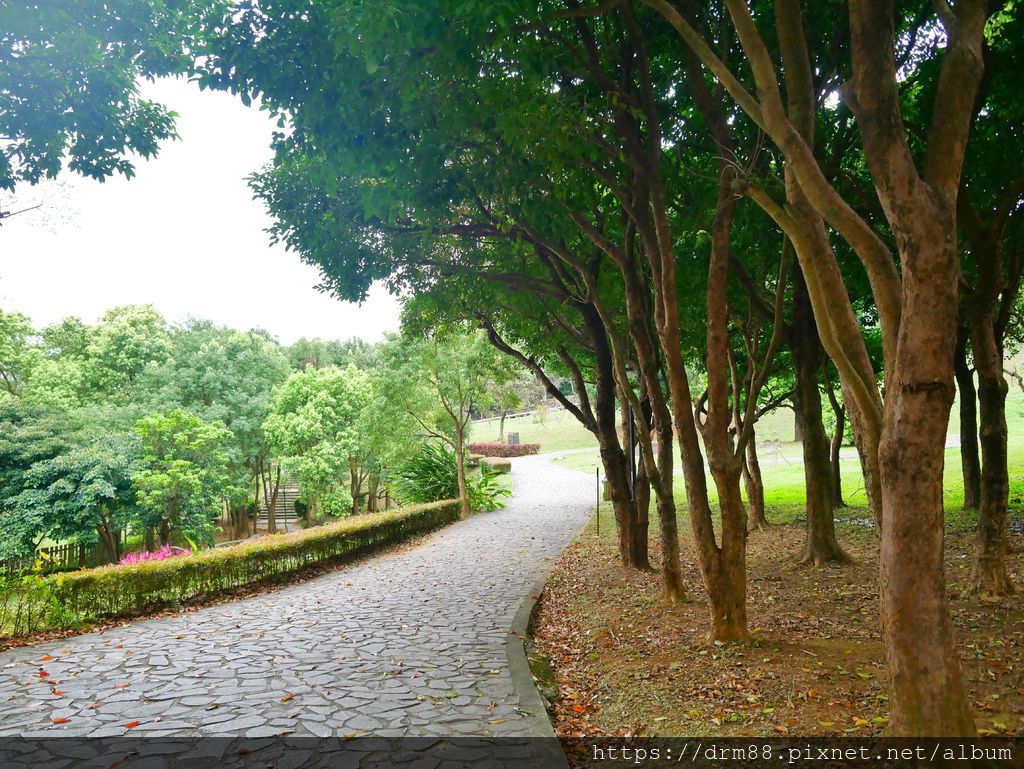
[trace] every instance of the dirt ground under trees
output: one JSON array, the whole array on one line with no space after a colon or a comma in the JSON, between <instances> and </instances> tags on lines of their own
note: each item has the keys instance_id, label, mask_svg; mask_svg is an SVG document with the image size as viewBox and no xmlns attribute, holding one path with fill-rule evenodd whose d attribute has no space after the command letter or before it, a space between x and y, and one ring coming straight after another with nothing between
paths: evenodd
<instances>
[{"instance_id":1,"label":"dirt ground under trees","mask_svg":"<svg viewBox=\"0 0 1024 769\"><path fill-rule=\"evenodd\" d=\"M688 602L673 607L661 600L659 575L626 570L618 564L607 521L598 539L592 525L561 557L541 598L533 632L537 651L550 658L559 690L553 709L556 729L561 737L642 735L677 736L883 735L887 724L887 678L879 627L877 538L872 530L855 524L838 525L839 540L856 561L853 565L816 568L798 565L795 558L803 543L804 529L798 522L751 534L748 543L748 618L754 640L749 644L711 645L707 639L709 617L689 531L680 533ZM946 533L946 564L951 604L967 684L981 734L1024 735L1024 544L1019 517L1014 520L1009 569L1019 592L997 603L984 603L967 593L975 535L971 526L951 524Z\"/></svg>"}]
</instances>

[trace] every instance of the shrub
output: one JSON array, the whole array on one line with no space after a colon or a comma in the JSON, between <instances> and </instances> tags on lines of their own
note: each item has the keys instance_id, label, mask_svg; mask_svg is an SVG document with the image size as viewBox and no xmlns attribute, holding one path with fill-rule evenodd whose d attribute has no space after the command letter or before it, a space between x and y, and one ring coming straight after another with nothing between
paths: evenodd
<instances>
[{"instance_id":1,"label":"shrub","mask_svg":"<svg viewBox=\"0 0 1024 769\"><path fill-rule=\"evenodd\" d=\"M510 459L498 457L486 457L481 460L481 467L490 471L495 474L502 474L511 472L511 464Z\"/></svg>"},{"instance_id":2,"label":"shrub","mask_svg":"<svg viewBox=\"0 0 1024 769\"><path fill-rule=\"evenodd\" d=\"M457 498L459 494L456 460L453 451L439 443L427 443L407 462L394 472L390 480L390 484L397 497L405 503L418 503L431 502L436 500Z\"/></svg>"},{"instance_id":3,"label":"shrub","mask_svg":"<svg viewBox=\"0 0 1024 769\"><path fill-rule=\"evenodd\" d=\"M447 500L379 513L347 518L325 526L251 540L240 544L178 557L107 566L43 578L46 590L33 582L8 584L6 591L0 591L0 633L23 634L54 627L68 627L74 619L129 616L239 587L275 580L317 564L323 564L371 550L450 523L459 517L460 506L457 500Z\"/></svg>"},{"instance_id":4,"label":"shrub","mask_svg":"<svg viewBox=\"0 0 1024 769\"><path fill-rule=\"evenodd\" d=\"M515 457L536 454L540 451L540 444L509 444L498 442L487 442L485 443L471 443L467 445L468 449L475 454L479 454L488 457Z\"/></svg>"},{"instance_id":5,"label":"shrub","mask_svg":"<svg viewBox=\"0 0 1024 769\"><path fill-rule=\"evenodd\" d=\"M484 458L484 456L480 454L471 453L466 455L465 460L466 466L475 468L479 466L480 460Z\"/></svg>"},{"instance_id":6,"label":"shrub","mask_svg":"<svg viewBox=\"0 0 1024 769\"><path fill-rule=\"evenodd\" d=\"M400 468L391 478L391 486L404 502L428 502L432 496L438 498L451 498L459 496L457 461L454 451L443 444L425 444L412 460ZM491 511L503 507L502 499L512 492L494 481L494 473L482 468L480 473L467 473L466 480L470 507L475 510Z\"/></svg>"}]
</instances>

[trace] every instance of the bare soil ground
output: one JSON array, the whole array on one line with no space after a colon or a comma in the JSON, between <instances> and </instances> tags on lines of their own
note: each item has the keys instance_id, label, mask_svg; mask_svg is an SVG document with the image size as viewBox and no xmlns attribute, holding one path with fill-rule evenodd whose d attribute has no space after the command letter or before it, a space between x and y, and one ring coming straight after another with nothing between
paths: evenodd
<instances>
[{"instance_id":1,"label":"bare soil ground","mask_svg":"<svg viewBox=\"0 0 1024 769\"><path fill-rule=\"evenodd\" d=\"M561 557L542 596L534 631L537 650L552 660L559 691L554 710L555 727L560 736L725 736L834 735L867 736L883 734L887 724L887 677L878 616L878 558L876 534L862 526L840 525L839 540L856 561L853 565L816 568L796 564L795 556L803 542L803 525L794 522L751 534L748 545L748 620L755 641L745 644L715 645L707 641L708 615L689 531L680 531L688 603L672 606L661 600L659 575L621 568L609 537L596 538L592 525ZM1013 534L1010 570L1019 593L996 603L984 603L969 594L973 531L947 532L947 576L963 667L981 733L1024 735L1024 587L1024 536Z\"/></svg>"}]
</instances>

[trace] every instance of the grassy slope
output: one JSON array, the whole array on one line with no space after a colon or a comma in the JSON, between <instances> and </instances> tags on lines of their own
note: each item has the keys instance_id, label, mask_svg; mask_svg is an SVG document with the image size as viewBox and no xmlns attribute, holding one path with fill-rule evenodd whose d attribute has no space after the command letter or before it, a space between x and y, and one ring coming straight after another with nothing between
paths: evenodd
<instances>
[{"instance_id":1,"label":"grassy slope","mask_svg":"<svg viewBox=\"0 0 1024 769\"><path fill-rule=\"evenodd\" d=\"M597 442L593 435L565 410L548 412L542 423L538 422L536 416L532 413L524 416L505 419L505 434L518 431L521 443L538 443L541 447L541 452L554 452L585 448L594 448L596 453ZM497 441L499 433L499 419L490 419L472 422L470 442L482 442Z\"/></svg>"}]
</instances>

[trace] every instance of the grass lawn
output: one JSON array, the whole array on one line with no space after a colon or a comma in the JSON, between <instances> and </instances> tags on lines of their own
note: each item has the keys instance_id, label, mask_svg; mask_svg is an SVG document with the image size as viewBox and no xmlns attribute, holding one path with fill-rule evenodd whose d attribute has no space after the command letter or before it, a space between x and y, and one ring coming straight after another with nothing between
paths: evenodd
<instances>
[{"instance_id":1,"label":"grass lawn","mask_svg":"<svg viewBox=\"0 0 1024 769\"><path fill-rule=\"evenodd\" d=\"M594 448L596 453L597 439L569 413L564 410L549 410L541 423L533 412L522 416L507 418L505 422L505 434L518 431L521 443L539 443L541 452L563 451L584 448ZM477 420L471 424L470 442L490 442L498 440L500 419Z\"/></svg>"},{"instance_id":2,"label":"grass lawn","mask_svg":"<svg viewBox=\"0 0 1024 769\"><path fill-rule=\"evenodd\" d=\"M792 414L786 409L769 415L777 431L786 426L789 441L776 448L759 445L759 456L766 493L766 505L769 518L788 520L803 513L804 499L802 453L800 444L792 442ZM1007 404L1007 418L1009 433L1010 506L1024 506L1024 393L1015 388L1010 391ZM959 449L953 447L946 450L945 491L947 514L956 514L963 503L963 488ZM841 460L843 492L844 500L854 508L866 506L867 502L859 461L854 455ZM595 447L591 452L567 454L554 459L555 463L593 475L600 462L598 451ZM679 503L686 501L682 476L678 472L680 465L677 449L675 465L676 473L674 487ZM955 403L951 415L949 432L955 436L959 430L958 410ZM718 500L713 483L709 483L712 500ZM759 422L758 440L770 430L761 431ZM854 453L848 449L843 453Z\"/></svg>"}]
</instances>

